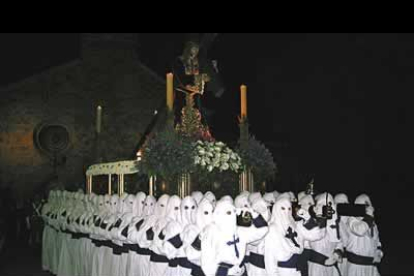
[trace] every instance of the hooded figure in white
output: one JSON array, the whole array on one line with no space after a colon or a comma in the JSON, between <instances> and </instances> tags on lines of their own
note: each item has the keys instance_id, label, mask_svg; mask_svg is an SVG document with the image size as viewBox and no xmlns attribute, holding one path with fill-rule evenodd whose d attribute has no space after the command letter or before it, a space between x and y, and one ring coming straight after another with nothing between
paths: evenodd
<instances>
[{"instance_id":1,"label":"hooded figure in white","mask_svg":"<svg viewBox=\"0 0 414 276\"><path fill-rule=\"evenodd\" d=\"M324 193L320 193L314 196L315 201L318 201L323 194Z\"/></svg>"},{"instance_id":2,"label":"hooded figure in white","mask_svg":"<svg viewBox=\"0 0 414 276\"><path fill-rule=\"evenodd\" d=\"M249 195L245 193L237 195L234 201L234 204L236 208L251 208L251 205L249 201Z\"/></svg>"},{"instance_id":3,"label":"hooded figure in white","mask_svg":"<svg viewBox=\"0 0 414 276\"><path fill-rule=\"evenodd\" d=\"M247 249L247 253L249 262L246 265L247 275L262 276L267 276L267 273L265 269L264 257L265 249L265 239L263 238L255 242L248 244ZM252 209L260 214L264 219L267 223L270 219L271 213L268 207L268 203L262 198L257 198L252 204Z\"/></svg>"},{"instance_id":4,"label":"hooded figure in white","mask_svg":"<svg viewBox=\"0 0 414 276\"><path fill-rule=\"evenodd\" d=\"M348 220L351 218L347 216L341 216L341 214L338 214L339 218L340 232L341 241L344 248L344 253L345 253L342 258L342 262L338 264L342 276L347 275L348 275L347 269L348 265L346 253L347 249L346 250L347 246L349 240L350 230L349 231ZM335 204L338 206L338 204L349 204L348 196L344 193L340 193L335 196L334 199Z\"/></svg>"},{"instance_id":5,"label":"hooded figure in white","mask_svg":"<svg viewBox=\"0 0 414 276\"><path fill-rule=\"evenodd\" d=\"M336 210L336 205L331 194L324 193L318 199L314 208L315 214L318 216L322 216L323 212L323 205L331 206L334 212L331 219L327 219L326 234L323 238L317 241L312 241L309 243L311 251L309 261L309 275L331 276L334 275L339 276L339 272L340 272L338 264L342 262L343 246L341 240L339 219Z\"/></svg>"},{"instance_id":6,"label":"hooded figure in white","mask_svg":"<svg viewBox=\"0 0 414 276\"><path fill-rule=\"evenodd\" d=\"M118 231L118 235L123 242L124 246L128 248L128 252L121 255L122 261L126 263L125 266L125 275L133 275L134 267L136 264L134 265L135 260L134 259L135 255L137 255L137 246L134 240L130 239L130 227L134 227L139 221L143 219L143 208L145 203L146 195L142 192L138 192L134 197L131 212L127 220L122 223Z\"/></svg>"},{"instance_id":7,"label":"hooded figure in white","mask_svg":"<svg viewBox=\"0 0 414 276\"><path fill-rule=\"evenodd\" d=\"M62 191L58 190L56 193L56 205L55 203L52 210L50 215L49 213L49 221L51 228L50 237L51 241L50 252L50 259L49 257L50 265L50 270L53 274L57 274L59 263L60 251L60 247L62 242L62 238L63 234L61 232L60 225L61 215L66 212L66 208L67 204L66 199L66 191Z\"/></svg>"},{"instance_id":8,"label":"hooded figure in white","mask_svg":"<svg viewBox=\"0 0 414 276\"><path fill-rule=\"evenodd\" d=\"M181 199L176 195L172 195L168 200L166 216L159 219L157 221L153 227L154 237L152 243L150 247L151 253L150 261L151 263L150 267L149 276L153 276L164 275L169 263L168 264L168 259L165 255L163 246L166 239L165 228L169 222L180 222L181 216L180 206L181 204Z\"/></svg>"},{"instance_id":9,"label":"hooded figure in white","mask_svg":"<svg viewBox=\"0 0 414 276\"><path fill-rule=\"evenodd\" d=\"M262 196L260 192L256 192L249 194L248 199L248 200L250 203L250 204L256 201L257 198L261 198Z\"/></svg>"},{"instance_id":10,"label":"hooded figure in white","mask_svg":"<svg viewBox=\"0 0 414 276\"><path fill-rule=\"evenodd\" d=\"M275 190L272 192L276 201L278 197L279 197L280 193L279 191Z\"/></svg>"},{"instance_id":11,"label":"hooded figure in white","mask_svg":"<svg viewBox=\"0 0 414 276\"><path fill-rule=\"evenodd\" d=\"M293 201L292 194L289 192L282 192L284 193L280 193L276 199L276 201L277 201L284 198L287 199L289 199L292 203Z\"/></svg>"},{"instance_id":12,"label":"hooded figure in white","mask_svg":"<svg viewBox=\"0 0 414 276\"><path fill-rule=\"evenodd\" d=\"M184 229L181 236L186 257L191 264L192 269L186 268L181 269L181 276L198 275L202 275L201 264L201 245L200 234L205 227L212 223L213 219L213 205L207 199L203 199L199 204L196 211L195 219L195 223L187 225Z\"/></svg>"},{"instance_id":13,"label":"hooded figure in white","mask_svg":"<svg viewBox=\"0 0 414 276\"><path fill-rule=\"evenodd\" d=\"M214 207L216 203L216 198L214 194L210 191L208 191L204 194L204 198L210 201L210 202L213 206Z\"/></svg>"},{"instance_id":14,"label":"hooded figure in white","mask_svg":"<svg viewBox=\"0 0 414 276\"><path fill-rule=\"evenodd\" d=\"M297 195L298 202L304 197L308 195L306 192L307 191L301 191L298 193L298 197Z\"/></svg>"},{"instance_id":15,"label":"hooded figure in white","mask_svg":"<svg viewBox=\"0 0 414 276\"><path fill-rule=\"evenodd\" d=\"M84 261L83 275L91 275L93 254L95 245L93 244L91 239L92 235L92 231L94 215L98 213L99 209L98 196L92 193L88 197L87 211L85 215L82 220L82 224L84 229L84 233L90 237L86 239L83 257Z\"/></svg>"},{"instance_id":16,"label":"hooded figure in white","mask_svg":"<svg viewBox=\"0 0 414 276\"><path fill-rule=\"evenodd\" d=\"M197 205L200 203L204 196L202 192L200 191L194 191L191 193L191 197L196 201Z\"/></svg>"},{"instance_id":17,"label":"hooded figure in white","mask_svg":"<svg viewBox=\"0 0 414 276\"><path fill-rule=\"evenodd\" d=\"M135 234L138 244L141 249L140 260L140 270L138 275L144 276L148 276L153 265L150 261L150 258L152 253L150 247L151 248L155 238L155 232L154 228L159 220L164 220L167 214L167 206L170 196L164 193L157 201L152 215L146 216L142 225L140 225L139 230L137 234ZM147 206L144 206L144 214L145 214Z\"/></svg>"},{"instance_id":18,"label":"hooded figure in white","mask_svg":"<svg viewBox=\"0 0 414 276\"><path fill-rule=\"evenodd\" d=\"M102 243L106 238L101 234L101 230L100 226L105 217L107 216L110 211L110 196L108 195L102 196L104 195L98 195L98 206L97 211L94 215L92 220L92 224L90 225L91 233L90 237L94 246L92 252L92 258L91 267L90 271L92 276L98 276L102 275L101 265L103 261L103 257L105 248Z\"/></svg>"},{"instance_id":19,"label":"hooded figure in white","mask_svg":"<svg viewBox=\"0 0 414 276\"><path fill-rule=\"evenodd\" d=\"M53 222L53 211L57 206L57 192L53 190L49 192L48 201L43 206L41 212L42 217L44 221L44 226L42 238L42 269L46 271L51 271L52 259L53 257L51 253L53 249L55 236L55 231L52 226Z\"/></svg>"},{"instance_id":20,"label":"hooded figure in white","mask_svg":"<svg viewBox=\"0 0 414 276\"><path fill-rule=\"evenodd\" d=\"M177 220L170 221L164 229L163 233L165 236L165 240L163 248L163 252L169 260L169 264L167 269L164 275L169 276L186 275L190 275L191 271L191 266L186 257L183 244L182 233L187 225L191 225L195 223L196 211L197 205L195 201L192 197L188 196L181 201L180 209L181 219Z\"/></svg>"},{"instance_id":21,"label":"hooded figure in white","mask_svg":"<svg viewBox=\"0 0 414 276\"><path fill-rule=\"evenodd\" d=\"M307 276L308 274L308 262L311 252L309 242L310 241L306 240L304 242L304 250L300 256L299 259L299 269L302 275L303 276ZM304 195L300 197L299 202L298 202L301 208L299 212L304 211L304 214L305 213L309 214L310 208L314 206L315 202L312 196L310 195Z\"/></svg>"},{"instance_id":22,"label":"hooded figure in white","mask_svg":"<svg viewBox=\"0 0 414 276\"><path fill-rule=\"evenodd\" d=\"M279 194L276 199L277 200L284 198L288 198L291 202L297 202L297 199L295 195L292 191L287 191L289 192L284 192Z\"/></svg>"},{"instance_id":23,"label":"hooded figure in white","mask_svg":"<svg viewBox=\"0 0 414 276\"><path fill-rule=\"evenodd\" d=\"M292 215L292 204L290 198L283 198L278 199L273 207L271 222L269 228L269 232L265 238L265 268L268 274L268 275L287 276L300 276L301 274L298 270L298 259L303 250L305 240L317 240L322 238L325 234L324 229L320 229L319 227L308 227L307 223L311 220L295 222Z\"/></svg>"},{"instance_id":24,"label":"hooded figure in white","mask_svg":"<svg viewBox=\"0 0 414 276\"><path fill-rule=\"evenodd\" d=\"M104 200L102 211L101 210L96 218L93 229L94 234L94 238L99 241L96 245L92 261L92 276L102 276L111 271L112 252L112 248L107 246L111 244L109 240L109 236L107 230L115 221L118 207L119 199L118 195L103 195L103 202Z\"/></svg>"},{"instance_id":25,"label":"hooded figure in white","mask_svg":"<svg viewBox=\"0 0 414 276\"><path fill-rule=\"evenodd\" d=\"M72 262L74 267L74 271L75 275L85 275L85 265L86 267L85 258L85 253L86 247L89 242L88 235L85 234L85 228L83 222L88 213L89 208L88 195L86 195L82 192L78 192L77 194L77 206L76 204L77 213L74 217L76 218L72 223L72 231L76 233L72 235Z\"/></svg>"},{"instance_id":26,"label":"hooded figure in white","mask_svg":"<svg viewBox=\"0 0 414 276\"><path fill-rule=\"evenodd\" d=\"M263 195L263 198L267 204L271 212L271 210L276 201L275 194L272 192L268 192Z\"/></svg>"},{"instance_id":27,"label":"hooded figure in white","mask_svg":"<svg viewBox=\"0 0 414 276\"><path fill-rule=\"evenodd\" d=\"M353 217L349 218L348 223L350 234L347 246L348 272L348 275L357 276L375 276L379 275L377 266L381 261L383 254L379 237L379 232L374 220L374 208L369 197L367 195L363 194L356 198L355 204L362 204L366 206L366 215L363 217Z\"/></svg>"},{"instance_id":28,"label":"hooded figure in white","mask_svg":"<svg viewBox=\"0 0 414 276\"><path fill-rule=\"evenodd\" d=\"M250 192L245 190L243 191L242 192L241 190L240 195L245 195L249 196L250 194Z\"/></svg>"},{"instance_id":29,"label":"hooded figure in white","mask_svg":"<svg viewBox=\"0 0 414 276\"><path fill-rule=\"evenodd\" d=\"M301 198L298 202L302 209L303 209L309 212L311 207L315 205L315 202L312 196L310 195L305 195L301 197Z\"/></svg>"},{"instance_id":30,"label":"hooded figure in white","mask_svg":"<svg viewBox=\"0 0 414 276\"><path fill-rule=\"evenodd\" d=\"M184 229L187 225L195 223L197 206L197 203L192 197L188 196L183 199L182 199L180 208L181 214L181 225Z\"/></svg>"},{"instance_id":31,"label":"hooded figure in white","mask_svg":"<svg viewBox=\"0 0 414 276\"><path fill-rule=\"evenodd\" d=\"M233 198L229 195L225 195L223 196L218 200L221 201L228 201L229 203L234 204Z\"/></svg>"},{"instance_id":32,"label":"hooded figure in white","mask_svg":"<svg viewBox=\"0 0 414 276\"><path fill-rule=\"evenodd\" d=\"M113 239L111 231L113 227L117 225L118 220L121 216L122 207L123 201L118 195L111 195L111 212L104 220L101 224L101 228L105 238L108 242L109 247L105 246L105 253L103 259L103 263L101 264L103 273L110 275L117 275L119 271L119 267L121 248L120 248L122 243L118 241Z\"/></svg>"},{"instance_id":33,"label":"hooded figure in white","mask_svg":"<svg viewBox=\"0 0 414 276\"><path fill-rule=\"evenodd\" d=\"M121 197L120 204L120 211L116 221L108 230L113 242L118 245L117 249L113 252L113 267L112 271L115 272L116 270L116 266L118 266L118 271L116 275L122 276L126 276L127 272L128 247L126 244L124 247L124 243L127 243L127 235L122 235L123 229L129 225L132 220L134 216L133 210L135 203L135 195L127 194L126 193Z\"/></svg>"},{"instance_id":34,"label":"hooded figure in white","mask_svg":"<svg viewBox=\"0 0 414 276\"><path fill-rule=\"evenodd\" d=\"M42 236L42 269L45 271L50 271L50 245L51 231L52 229L50 225L51 218L50 218L55 199L55 191L51 190L49 193L47 202L42 206L41 215L44 222L44 226Z\"/></svg>"},{"instance_id":35,"label":"hooded figure in white","mask_svg":"<svg viewBox=\"0 0 414 276\"><path fill-rule=\"evenodd\" d=\"M66 244L67 248L68 258L68 262L71 266L70 270L72 274L77 275L79 267L79 262L76 261L78 248L80 241L75 235L77 234L78 230L77 224L76 222L83 212L83 207L82 200L83 194L79 192L73 192L72 195L72 206L70 214L67 220L67 224L66 228L71 233L68 235L69 239L67 239L68 243Z\"/></svg>"},{"instance_id":36,"label":"hooded figure in white","mask_svg":"<svg viewBox=\"0 0 414 276\"><path fill-rule=\"evenodd\" d=\"M128 254L129 256L127 267L127 275L134 276L144 276L148 275L149 268L149 264L150 252L148 248L144 248L140 247L141 236L146 234L144 230L145 222L153 218L154 210L157 202L154 196L148 195L145 199L141 204L143 204L141 215L142 216L138 216L139 212L137 209L137 216L133 219L128 228L128 240L136 247L131 249ZM140 198L137 194L136 199Z\"/></svg>"},{"instance_id":37,"label":"hooded figure in white","mask_svg":"<svg viewBox=\"0 0 414 276\"><path fill-rule=\"evenodd\" d=\"M211 276L215 275L224 276L230 275L237 276L243 275L245 268L243 261L245 256L247 244L262 239L266 234L268 230L267 223L260 214L250 209L236 209L233 205L225 201L218 202L213 213L213 223L207 226L200 235L201 239L201 266L203 271L206 276ZM251 227L237 227L237 214L248 210L252 215L253 219Z\"/></svg>"},{"instance_id":38,"label":"hooded figure in white","mask_svg":"<svg viewBox=\"0 0 414 276\"><path fill-rule=\"evenodd\" d=\"M62 231L61 233L62 237L59 255L59 262L58 271L57 275L61 276L72 275L76 273L73 259L74 259L72 247L74 246L72 239L73 228L72 227L78 213L77 201L75 193L68 193L68 196L66 212L61 214L61 227Z\"/></svg>"}]
</instances>

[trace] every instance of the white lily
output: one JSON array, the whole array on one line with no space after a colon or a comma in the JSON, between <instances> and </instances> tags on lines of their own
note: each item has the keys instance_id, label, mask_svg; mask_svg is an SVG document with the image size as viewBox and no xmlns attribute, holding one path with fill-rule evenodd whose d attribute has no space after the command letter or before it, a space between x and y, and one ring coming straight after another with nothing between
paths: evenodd
<instances>
[{"instance_id":1,"label":"white lily","mask_svg":"<svg viewBox=\"0 0 414 276\"><path fill-rule=\"evenodd\" d=\"M199 156L195 156L194 160L195 164L200 164L201 158Z\"/></svg>"},{"instance_id":2,"label":"white lily","mask_svg":"<svg viewBox=\"0 0 414 276\"><path fill-rule=\"evenodd\" d=\"M229 154L222 154L221 156L221 160L227 162L230 158Z\"/></svg>"},{"instance_id":3,"label":"white lily","mask_svg":"<svg viewBox=\"0 0 414 276\"><path fill-rule=\"evenodd\" d=\"M229 169L229 165L227 163L223 163L225 164L221 164L223 165L219 168L222 170L228 170Z\"/></svg>"}]
</instances>

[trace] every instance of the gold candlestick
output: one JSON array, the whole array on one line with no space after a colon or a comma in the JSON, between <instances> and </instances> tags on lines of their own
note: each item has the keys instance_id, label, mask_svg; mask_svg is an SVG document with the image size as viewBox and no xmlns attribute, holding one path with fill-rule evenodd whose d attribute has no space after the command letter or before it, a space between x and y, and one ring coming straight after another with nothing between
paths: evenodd
<instances>
[{"instance_id":1,"label":"gold candlestick","mask_svg":"<svg viewBox=\"0 0 414 276\"><path fill-rule=\"evenodd\" d=\"M173 90L173 75L172 73L168 73L167 75L166 92L166 98L168 111L170 111L170 113L173 109L173 103L174 99Z\"/></svg>"},{"instance_id":2,"label":"gold candlestick","mask_svg":"<svg viewBox=\"0 0 414 276\"><path fill-rule=\"evenodd\" d=\"M246 85L241 85L240 89L241 93L241 120L245 120L243 119L247 118L247 89Z\"/></svg>"},{"instance_id":3,"label":"gold candlestick","mask_svg":"<svg viewBox=\"0 0 414 276\"><path fill-rule=\"evenodd\" d=\"M102 115L102 107L100 106L98 106L97 109L96 126L96 132L99 134L101 131Z\"/></svg>"},{"instance_id":4,"label":"gold candlestick","mask_svg":"<svg viewBox=\"0 0 414 276\"><path fill-rule=\"evenodd\" d=\"M149 195L154 196L154 178L156 177L152 176L149 178Z\"/></svg>"}]
</instances>

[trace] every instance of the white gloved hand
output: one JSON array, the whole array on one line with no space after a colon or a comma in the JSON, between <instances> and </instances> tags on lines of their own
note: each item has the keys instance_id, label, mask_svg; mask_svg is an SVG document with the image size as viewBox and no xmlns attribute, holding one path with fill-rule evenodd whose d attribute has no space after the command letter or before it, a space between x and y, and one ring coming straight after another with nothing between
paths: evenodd
<instances>
[{"instance_id":1,"label":"white gloved hand","mask_svg":"<svg viewBox=\"0 0 414 276\"><path fill-rule=\"evenodd\" d=\"M375 211L374 207L370 206L367 206L365 210L366 210L366 214L370 216L374 217L374 211Z\"/></svg>"},{"instance_id":2,"label":"white gloved hand","mask_svg":"<svg viewBox=\"0 0 414 276\"><path fill-rule=\"evenodd\" d=\"M218 69L218 61L216 60L212 60L212 64L214 69L215 69L215 70L217 74L219 70Z\"/></svg>"},{"instance_id":3,"label":"white gloved hand","mask_svg":"<svg viewBox=\"0 0 414 276\"><path fill-rule=\"evenodd\" d=\"M299 217L305 220L306 221L308 221L311 217L309 213L309 212L302 208L298 210L297 215Z\"/></svg>"},{"instance_id":4,"label":"white gloved hand","mask_svg":"<svg viewBox=\"0 0 414 276\"><path fill-rule=\"evenodd\" d=\"M252 209L250 210L252 211L250 211L252 215L253 220L254 219L256 218L261 214L256 211Z\"/></svg>"},{"instance_id":5,"label":"white gloved hand","mask_svg":"<svg viewBox=\"0 0 414 276\"><path fill-rule=\"evenodd\" d=\"M343 258L341 253L334 252L334 255L336 255L336 258L338 263L342 263L343 262Z\"/></svg>"},{"instance_id":6,"label":"white gloved hand","mask_svg":"<svg viewBox=\"0 0 414 276\"><path fill-rule=\"evenodd\" d=\"M340 258L338 254L335 253L333 254L326 260L325 261L325 265L327 266L331 266L338 262Z\"/></svg>"},{"instance_id":7,"label":"white gloved hand","mask_svg":"<svg viewBox=\"0 0 414 276\"><path fill-rule=\"evenodd\" d=\"M374 263L380 263L384 254L383 255L383 251L381 249L377 249L374 257Z\"/></svg>"},{"instance_id":8,"label":"white gloved hand","mask_svg":"<svg viewBox=\"0 0 414 276\"><path fill-rule=\"evenodd\" d=\"M244 267L240 267L236 265L234 266L233 267L229 269L228 274L229 275L239 276L243 275L243 274L245 271L245 267L243 266Z\"/></svg>"}]
</instances>

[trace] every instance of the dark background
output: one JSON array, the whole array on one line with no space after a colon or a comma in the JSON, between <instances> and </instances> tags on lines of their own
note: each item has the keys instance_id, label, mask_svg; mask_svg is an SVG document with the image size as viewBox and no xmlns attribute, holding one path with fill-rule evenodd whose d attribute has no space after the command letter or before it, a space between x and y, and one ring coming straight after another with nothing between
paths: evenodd
<instances>
[{"instance_id":1,"label":"dark background","mask_svg":"<svg viewBox=\"0 0 414 276\"><path fill-rule=\"evenodd\" d=\"M218 36L209 50L209 56L218 60L220 71L227 90L219 100L208 94L203 97L203 105L214 113L207 118L215 137L230 143L238 139L237 115L240 111L239 85L243 83L248 86L248 109L251 132L272 150L280 172L279 180L274 188L280 190L303 190L310 175L315 175L315 184L318 191L327 190L333 193L346 192L352 201L358 193L366 192L372 197L385 253L383 272L395 275L408 271L408 251L411 244L411 199L413 178L411 172L414 136L412 131L414 115L411 94L414 90L414 34L233 34L225 33ZM0 84L4 85L21 79L79 56L79 34L0 34ZM138 50L141 60L161 76L168 72L173 59L181 53L186 33L139 34L140 45Z\"/></svg>"}]
</instances>

